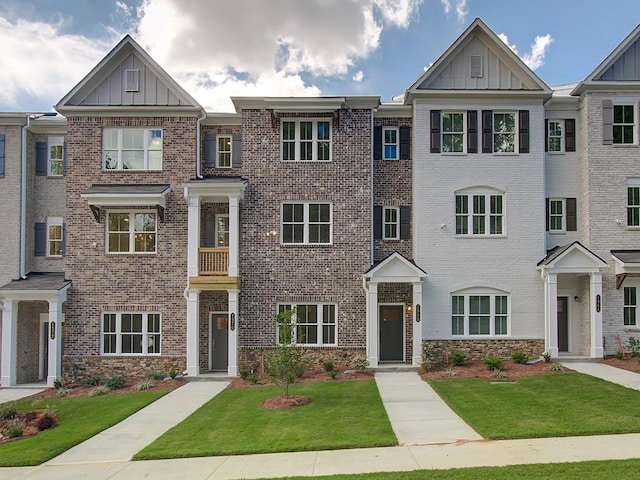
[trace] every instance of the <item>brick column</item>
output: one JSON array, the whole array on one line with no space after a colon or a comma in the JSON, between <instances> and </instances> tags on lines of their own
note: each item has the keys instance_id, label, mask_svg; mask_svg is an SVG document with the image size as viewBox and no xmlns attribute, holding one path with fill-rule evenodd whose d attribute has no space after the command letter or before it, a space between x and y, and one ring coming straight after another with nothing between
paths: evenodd
<instances>
[{"instance_id":1,"label":"brick column","mask_svg":"<svg viewBox=\"0 0 640 480\"><path fill-rule=\"evenodd\" d=\"M2 331L2 358L0 384L4 387L16 385L17 337L18 301L14 300L5 300L3 306Z\"/></svg>"}]
</instances>

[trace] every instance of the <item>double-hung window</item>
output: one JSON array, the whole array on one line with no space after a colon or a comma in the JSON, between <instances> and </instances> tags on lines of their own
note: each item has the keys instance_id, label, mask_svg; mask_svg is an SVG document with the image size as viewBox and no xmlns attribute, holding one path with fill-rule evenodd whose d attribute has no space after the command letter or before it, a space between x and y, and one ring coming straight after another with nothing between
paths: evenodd
<instances>
[{"instance_id":1,"label":"double-hung window","mask_svg":"<svg viewBox=\"0 0 640 480\"><path fill-rule=\"evenodd\" d=\"M548 120L548 151L551 152L559 153L563 151L564 140L563 131L563 122L556 120Z\"/></svg>"},{"instance_id":2,"label":"double-hung window","mask_svg":"<svg viewBox=\"0 0 640 480\"><path fill-rule=\"evenodd\" d=\"M232 137L229 135L218 135L217 140L216 163L216 168L231 168L232 164Z\"/></svg>"},{"instance_id":3,"label":"double-hung window","mask_svg":"<svg viewBox=\"0 0 640 480\"><path fill-rule=\"evenodd\" d=\"M48 144L47 175L52 176L59 176L63 175L64 151L64 137L48 137Z\"/></svg>"},{"instance_id":4,"label":"double-hung window","mask_svg":"<svg viewBox=\"0 0 640 480\"><path fill-rule=\"evenodd\" d=\"M124 129L112 128L105 128L103 134L103 169L108 170L162 170L163 138L162 129L140 129L128 128Z\"/></svg>"},{"instance_id":5,"label":"double-hung window","mask_svg":"<svg viewBox=\"0 0 640 480\"><path fill-rule=\"evenodd\" d=\"M293 333L292 343L300 345L336 345L336 304L311 303L309 304L278 304L277 309L279 314L287 312L291 312L292 335ZM281 341L282 337L279 329L277 339Z\"/></svg>"},{"instance_id":6,"label":"double-hung window","mask_svg":"<svg viewBox=\"0 0 640 480\"><path fill-rule=\"evenodd\" d=\"M624 314L623 322L624 326L637 326L637 310L638 306L637 297L637 287L624 287L624 297L623 316Z\"/></svg>"},{"instance_id":7,"label":"double-hung window","mask_svg":"<svg viewBox=\"0 0 640 480\"><path fill-rule=\"evenodd\" d=\"M107 355L155 355L160 354L161 336L161 315L157 313L137 312L107 312L102 314L102 354Z\"/></svg>"},{"instance_id":8,"label":"double-hung window","mask_svg":"<svg viewBox=\"0 0 640 480\"><path fill-rule=\"evenodd\" d=\"M627 182L627 226L634 227L640 227L640 178L630 178Z\"/></svg>"},{"instance_id":9,"label":"double-hung window","mask_svg":"<svg viewBox=\"0 0 640 480\"><path fill-rule=\"evenodd\" d=\"M442 124L441 133L442 131L442 153L464 153L465 149L465 133L464 129L465 121L465 114L461 112L442 112L441 120Z\"/></svg>"},{"instance_id":10,"label":"double-hung window","mask_svg":"<svg viewBox=\"0 0 640 480\"><path fill-rule=\"evenodd\" d=\"M473 192L457 193L455 199L456 221L456 235L474 235L483 236L504 235L504 220L503 195L497 193Z\"/></svg>"},{"instance_id":11,"label":"double-hung window","mask_svg":"<svg viewBox=\"0 0 640 480\"><path fill-rule=\"evenodd\" d=\"M59 217L47 217L47 235L46 246L47 244L46 256L51 257L61 257L63 254L63 218Z\"/></svg>"},{"instance_id":12,"label":"double-hung window","mask_svg":"<svg viewBox=\"0 0 640 480\"><path fill-rule=\"evenodd\" d=\"M229 218L228 214L217 214L215 217L215 247L229 247Z\"/></svg>"},{"instance_id":13,"label":"double-hung window","mask_svg":"<svg viewBox=\"0 0 640 480\"><path fill-rule=\"evenodd\" d=\"M383 127L383 159L388 160L397 160L399 157L398 128L392 127Z\"/></svg>"},{"instance_id":14,"label":"double-hung window","mask_svg":"<svg viewBox=\"0 0 640 480\"><path fill-rule=\"evenodd\" d=\"M566 230L565 221L565 203L564 199L549 199L549 231L558 233L559 232L563 232Z\"/></svg>"},{"instance_id":15,"label":"double-hung window","mask_svg":"<svg viewBox=\"0 0 640 480\"><path fill-rule=\"evenodd\" d=\"M287 161L331 161L331 119L322 119L316 120L288 118L282 121L281 130L281 140L282 160Z\"/></svg>"},{"instance_id":16,"label":"double-hung window","mask_svg":"<svg viewBox=\"0 0 640 480\"><path fill-rule=\"evenodd\" d=\"M332 207L330 203L321 203L299 202L297 203L283 203L281 207L281 244L332 244Z\"/></svg>"},{"instance_id":17,"label":"double-hung window","mask_svg":"<svg viewBox=\"0 0 640 480\"><path fill-rule=\"evenodd\" d=\"M107 253L156 253L157 220L155 212L108 212L107 219Z\"/></svg>"},{"instance_id":18,"label":"double-hung window","mask_svg":"<svg viewBox=\"0 0 640 480\"><path fill-rule=\"evenodd\" d=\"M383 207L383 240L395 240L399 239L399 216L399 207Z\"/></svg>"},{"instance_id":19,"label":"double-hung window","mask_svg":"<svg viewBox=\"0 0 640 480\"><path fill-rule=\"evenodd\" d=\"M635 113L634 115L635 105L613 105L613 144L635 144Z\"/></svg>"},{"instance_id":20,"label":"double-hung window","mask_svg":"<svg viewBox=\"0 0 640 480\"><path fill-rule=\"evenodd\" d=\"M493 112L493 152L498 153L513 153L517 151L516 138L517 140L516 117L516 112Z\"/></svg>"},{"instance_id":21,"label":"double-hung window","mask_svg":"<svg viewBox=\"0 0 640 480\"><path fill-rule=\"evenodd\" d=\"M508 296L504 294L481 294L470 293L466 294L455 294L451 296L452 314L452 336L477 336L481 335L492 336L508 335L509 327L509 303Z\"/></svg>"}]
</instances>

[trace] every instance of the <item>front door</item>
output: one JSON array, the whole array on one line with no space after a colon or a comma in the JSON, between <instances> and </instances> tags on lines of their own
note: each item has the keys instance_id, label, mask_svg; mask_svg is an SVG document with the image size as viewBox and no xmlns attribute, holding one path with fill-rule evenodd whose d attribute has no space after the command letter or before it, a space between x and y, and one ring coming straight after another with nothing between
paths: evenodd
<instances>
[{"instance_id":1,"label":"front door","mask_svg":"<svg viewBox=\"0 0 640 480\"><path fill-rule=\"evenodd\" d=\"M404 334L404 318L403 311L404 309L402 305L379 305L379 340L380 362L400 362L404 361L403 354Z\"/></svg>"},{"instance_id":2,"label":"front door","mask_svg":"<svg viewBox=\"0 0 640 480\"><path fill-rule=\"evenodd\" d=\"M210 312L210 323L209 368L210 371L221 371L226 372L228 365L228 313Z\"/></svg>"},{"instance_id":3,"label":"front door","mask_svg":"<svg viewBox=\"0 0 640 480\"><path fill-rule=\"evenodd\" d=\"M568 297L557 297L557 324L558 346L559 352L569 352L569 328L568 301Z\"/></svg>"}]
</instances>

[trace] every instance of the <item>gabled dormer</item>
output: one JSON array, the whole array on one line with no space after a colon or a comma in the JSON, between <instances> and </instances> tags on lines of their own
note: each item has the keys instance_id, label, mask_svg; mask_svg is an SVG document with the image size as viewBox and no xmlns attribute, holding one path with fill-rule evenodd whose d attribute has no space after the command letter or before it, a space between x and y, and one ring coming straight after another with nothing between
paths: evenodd
<instances>
[{"instance_id":1,"label":"gabled dormer","mask_svg":"<svg viewBox=\"0 0 640 480\"><path fill-rule=\"evenodd\" d=\"M115 111L122 115L131 111L151 113L161 111L165 114L170 113L183 115L191 113L200 115L204 112L201 106L154 60L127 34L71 91L57 103L56 109L63 114L88 114Z\"/></svg>"}]
</instances>

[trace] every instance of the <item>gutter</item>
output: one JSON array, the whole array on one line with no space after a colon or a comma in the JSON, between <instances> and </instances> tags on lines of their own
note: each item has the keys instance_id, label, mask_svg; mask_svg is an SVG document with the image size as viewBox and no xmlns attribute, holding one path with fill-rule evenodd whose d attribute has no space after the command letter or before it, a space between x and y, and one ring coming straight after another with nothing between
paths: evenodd
<instances>
[{"instance_id":1,"label":"gutter","mask_svg":"<svg viewBox=\"0 0 640 480\"><path fill-rule=\"evenodd\" d=\"M201 173L201 123L207 116L206 112L203 112L202 116L198 117L196 125L196 143L197 141L196 148L196 179L202 179L203 177Z\"/></svg>"},{"instance_id":2,"label":"gutter","mask_svg":"<svg viewBox=\"0 0 640 480\"><path fill-rule=\"evenodd\" d=\"M30 126L30 122L32 115L29 113L26 117L26 125L22 126L21 149L21 174L20 197L20 226L19 230L20 236L19 277L21 279L26 279L26 198L27 176L27 131Z\"/></svg>"}]
</instances>

